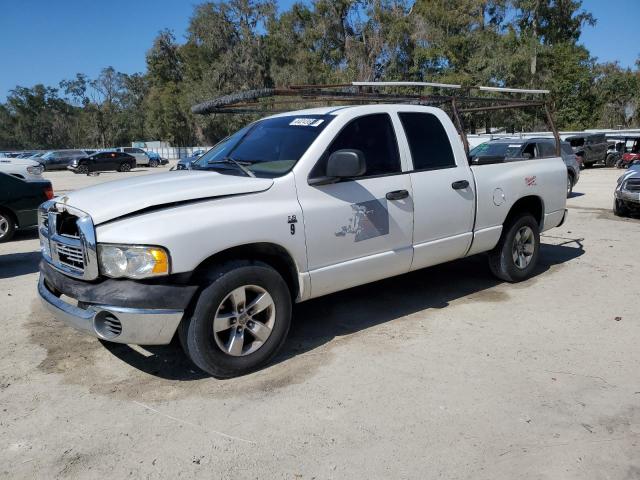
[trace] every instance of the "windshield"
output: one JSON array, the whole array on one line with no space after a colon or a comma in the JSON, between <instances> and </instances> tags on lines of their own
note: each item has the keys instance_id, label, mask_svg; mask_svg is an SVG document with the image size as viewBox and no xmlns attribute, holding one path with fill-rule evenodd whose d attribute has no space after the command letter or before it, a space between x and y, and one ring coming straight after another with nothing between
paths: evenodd
<instances>
[{"instance_id":1,"label":"windshield","mask_svg":"<svg viewBox=\"0 0 640 480\"><path fill-rule=\"evenodd\" d=\"M522 145L516 143L512 144L503 142L497 143L488 142L477 146L470 151L470 157L489 156L499 156L507 158L516 158Z\"/></svg>"},{"instance_id":2,"label":"windshield","mask_svg":"<svg viewBox=\"0 0 640 480\"><path fill-rule=\"evenodd\" d=\"M302 115L271 118L253 123L233 134L220 142L196 161L192 168L202 170L214 170L236 175L244 174L236 163L240 164L257 177L275 178L289 172L325 127L334 117L329 115Z\"/></svg>"}]
</instances>

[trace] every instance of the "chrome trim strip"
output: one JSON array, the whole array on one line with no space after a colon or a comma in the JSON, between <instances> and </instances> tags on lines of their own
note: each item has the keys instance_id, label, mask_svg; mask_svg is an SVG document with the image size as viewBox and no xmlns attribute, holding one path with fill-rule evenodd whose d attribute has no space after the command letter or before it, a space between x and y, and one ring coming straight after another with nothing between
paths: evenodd
<instances>
[{"instance_id":1,"label":"chrome trim strip","mask_svg":"<svg viewBox=\"0 0 640 480\"><path fill-rule=\"evenodd\" d=\"M165 345L170 343L184 314L183 310L153 309L142 309L105 305L90 305L86 309L68 304L49 290L44 280L44 276L40 275L38 290L40 298L44 306L60 321L80 331L101 339L117 343L148 345ZM108 338L100 334L95 323L97 318L101 312L106 312L111 314L119 320L122 326L122 331L118 336Z\"/></svg>"}]
</instances>

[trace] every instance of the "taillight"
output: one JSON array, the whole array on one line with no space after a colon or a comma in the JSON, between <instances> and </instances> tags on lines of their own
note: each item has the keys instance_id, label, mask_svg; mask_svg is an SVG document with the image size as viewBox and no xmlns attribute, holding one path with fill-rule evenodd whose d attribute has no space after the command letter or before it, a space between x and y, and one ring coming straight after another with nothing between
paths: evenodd
<instances>
[{"instance_id":1,"label":"taillight","mask_svg":"<svg viewBox=\"0 0 640 480\"><path fill-rule=\"evenodd\" d=\"M49 185L44 188L44 193L47 199L47 200L51 200L54 196L54 192L52 187L53 186Z\"/></svg>"}]
</instances>

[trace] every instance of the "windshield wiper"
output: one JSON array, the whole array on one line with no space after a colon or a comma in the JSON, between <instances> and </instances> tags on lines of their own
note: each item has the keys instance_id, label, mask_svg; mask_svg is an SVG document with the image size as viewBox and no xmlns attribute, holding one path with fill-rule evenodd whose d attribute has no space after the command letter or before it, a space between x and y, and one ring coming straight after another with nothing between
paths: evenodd
<instances>
[{"instance_id":1,"label":"windshield wiper","mask_svg":"<svg viewBox=\"0 0 640 480\"><path fill-rule=\"evenodd\" d=\"M225 157L222 159L209 161L208 164L225 163L234 165L240 169L247 176L255 178L255 174L245 167L252 164L252 162L242 162L234 159L230 157Z\"/></svg>"}]
</instances>

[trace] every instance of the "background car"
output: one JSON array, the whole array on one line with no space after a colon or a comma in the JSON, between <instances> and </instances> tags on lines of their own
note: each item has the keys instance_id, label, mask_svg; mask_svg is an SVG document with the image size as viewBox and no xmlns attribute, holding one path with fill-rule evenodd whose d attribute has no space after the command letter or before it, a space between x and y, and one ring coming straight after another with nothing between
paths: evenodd
<instances>
[{"instance_id":1,"label":"background car","mask_svg":"<svg viewBox=\"0 0 640 480\"><path fill-rule=\"evenodd\" d=\"M39 162L27 159L17 158L0 158L0 172L5 173L24 180L42 180L42 174L44 167Z\"/></svg>"},{"instance_id":2,"label":"background car","mask_svg":"<svg viewBox=\"0 0 640 480\"><path fill-rule=\"evenodd\" d=\"M503 161L507 161L519 159L530 159L550 157L555 156L555 139L551 138L501 138L489 141L479 145L470 151L470 159L472 164L476 163L479 157L492 158L499 158ZM571 194L574 187L578 181L580 176L580 164L576 155L568 142L561 142L561 156L567 167L567 197Z\"/></svg>"},{"instance_id":3,"label":"background car","mask_svg":"<svg viewBox=\"0 0 640 480\"><path fill-rule=\"evenodd\" d=\"M582 158L582 162L587 169L597 163L601 163L605 164L607 155L608 147L607 141L604 134L584 134L582 135L575 135L567 137L565 141L569 142L575 154Z\"/></svg>"},{"instance_id":4,"label":"background car","mask_svg":"<svg viewBox=\"0 0 640 480\"><path fill-rule=\"evenodd\" d=\"M150 158L145 151L140 148L132 147L118 147L113 150L115 151L128 154L134 157L136 161L137 166L150 166Z\"/></svg>"},{"instance_id":5,"label":"background car","mask_svg":"<svg viewBox=\"0 0 640 480\"><path fill-rule=\"evenodd\" d=\"M193 151L191 155L180 159L177 163L176 168L179 170L190 169L192 163L196 161L203 155L207 152L202 149Z\"/></svg>"},{"instance_id":6,"label":"background car","mask_svg":"<svg viewBox=\"0 0 640 480\"><path fill-rule=\"evenodd\" d=\"M168 159L162 157L156 152L151 151L147 151L146 153L149 158L149 166L154 168L159 166L161 165L165 165L169 163Z\"/></svg>"},{"instance_id":7,"label":"background car","mask_svg":"<svg viewBox=\"0 0 640 480\"><path fill-rule=\"evenodd\" d=\"M65 170L67 166L72 160L86 157L86 153L82 150L70 149L64 150L52 150L47 152L38 159L38 160L44 167L46 171L57 170Z\"/></svg>"},{"instance_id":8,"label":"background car","mask_svg":"<svg viewBox=\"0 0 640 480\"><path fill-rule=\"evenodd\" d=\"M0 173L0 242L6 242L12 238L16 230L37 226L37 208L42 203L53 198L53 191L51 182L44 180L32 181L28 182L4 173Z\"/></svg>"},{"instance_id":9,"label":"background car","mask_svg":"<svg viewBox=\"0 0 640 480\"><path fill-rule=\"evenodd\" d=\"M72 160L67 168L75 173L84 174L101 171L114 171L127 172L136 167L136 160L133 156L123 152L115 151L104 151L102 152L97 152L91 155Z\"/></svg>"},{"instance_id":10,"label":"background car","mask_svg":"<svg viewBox=\"0 0 640 480\"><path fill-rule=\"evenodd\" d=\"M629 166L629 170L619 177L614 194L614 202L613 211L616 216L626 217L632 214L640 214L640 160L634 162Z\"/></svg>"}]
</instances>

